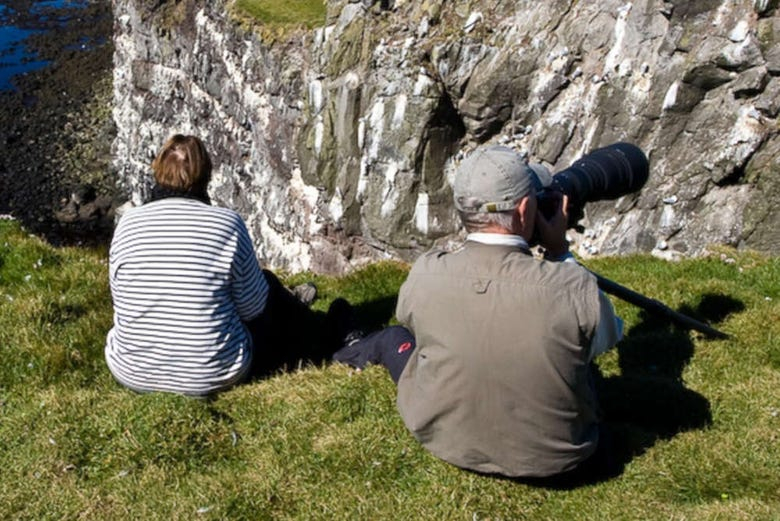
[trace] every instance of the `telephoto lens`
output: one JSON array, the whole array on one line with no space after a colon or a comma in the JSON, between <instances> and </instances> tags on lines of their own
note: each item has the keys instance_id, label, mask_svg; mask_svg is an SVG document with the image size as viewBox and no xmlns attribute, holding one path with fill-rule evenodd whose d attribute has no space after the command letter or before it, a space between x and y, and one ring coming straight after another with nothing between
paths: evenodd
<instances>
[{"instance_id":1,"label":"telephoto lens","mask_svg":"<svg viewBox=\"0 0 780 521\"><path fill-rule=\"evenodd\" d=\"M619 142L595 150L579 159L568 168L555 174L547 190L561 192L569 197L569 228L574 227L582 216L585 204L589 202L617 198L640 190L648 179L649 171L648 159L642 150L636 146L625 142ZM541 207L544 207L545 194L541 194Z\"/></svg>"}]
</instances>

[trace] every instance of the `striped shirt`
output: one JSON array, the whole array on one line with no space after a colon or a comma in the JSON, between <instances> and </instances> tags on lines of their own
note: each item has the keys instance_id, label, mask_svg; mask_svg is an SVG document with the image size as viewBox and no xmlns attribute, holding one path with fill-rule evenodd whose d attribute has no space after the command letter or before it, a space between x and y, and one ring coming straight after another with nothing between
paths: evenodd
<instances>
[{"instance_id":1,"label":"striped shirt","mask_svg":"<svg viewBox=\"0 0 780 521\"><path fill-rule=\"evenodd\" d=\"M193 199L167 198L129 210L118 223L111 246L109 260L110 287L114 306L114 322L107 338L105 356L110 371L121 384L137 391L163 391L194 395L204 395L229 388L247 375L251 364L252 338L242 321L251 320L263 312L269 289L257 261L245 224L237 213L228 209L213 207Z\"/></svg>"}]
</instances>

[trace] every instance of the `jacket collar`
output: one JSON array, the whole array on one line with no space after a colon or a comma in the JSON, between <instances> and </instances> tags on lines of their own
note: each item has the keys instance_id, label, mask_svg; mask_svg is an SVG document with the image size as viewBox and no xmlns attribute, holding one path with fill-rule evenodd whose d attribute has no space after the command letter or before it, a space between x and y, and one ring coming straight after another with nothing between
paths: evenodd
<instances>
[{"instance_id":1,"label":"jacket collar","mask_svg":"<svg viewBox=\"0 0 780 521\"><path fill-rule=\"evenodd\" d=\"M485 233L471 233L466 237L467 243L470 242L491 246L498 246L507 247L511 249L519 250L530 255L531 253L530 247L527 242L522 236L509 234Z\"/></svg>"},{"instance_id":2,"label":"jacket collar","mask_svg":"<svg viewBox=\"0 0 780 521\"><path fill-rule=\"evenodd\" d=\"M149 202L159 201L160 200L170 198L182 198L198 200L208 205L212 204L208 195L208 194L195 191L188 191L165 188L155 184L152 188Z\"/></svg>"}]
</instances>

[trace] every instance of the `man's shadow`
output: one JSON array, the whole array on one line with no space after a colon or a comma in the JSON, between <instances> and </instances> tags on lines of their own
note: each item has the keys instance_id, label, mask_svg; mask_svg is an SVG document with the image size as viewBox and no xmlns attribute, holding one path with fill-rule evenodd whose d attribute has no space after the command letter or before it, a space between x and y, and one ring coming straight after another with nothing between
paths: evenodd
<instances>
[{"instance_id":1,"label":"man's shadow","mask_svg":"<svg viewBox=\"0 0 780 521\"><path fill-rule=\"evenodd\" d=\"M666 319L642 310L640 322L632 327L617 346L620 375L603 376L595 362L593 366L594 383L602 411L602 422L608 431L614 464L609 472L581 480L550 482L552 488L570 488L609 479L622 474L626 464L649 449L659 440L670 439L679 433L705 428L712 423L710 404L706 397L686 387L682 377L684 369L694 355L693 332L676 326ZM744 303L728 296L709 294L703 296L696 308L684 304L677 311L689 317L712 324L718 324L731 314L744 310ZM358 320L370 330L387 324L393 314L396 297L359 304L355 309ZM546 480L539 483L545 486Z\"/></svg>"},{"instance_id":2,"label":"man's shadow","mask_svg":"<svg viewBox=\"0 0 780 521\"><path fill-rule=\"evenodd\" d=\"M602 410L604 424L612 433L613 453L621 473L624 466L635 457L643 453L660 439L669 439L682 432L704 428L712 423L710 404L706 397L686 387L682 377L685 368L694 354L694 346L691 338L692 332L676 327L665 320L642 310L640 322L631 328L617 347L621 374L616 376L603 376L596 367L594 382ZM677 312L696 319L713 323L721 322L727 315L744 310L744 304L730 297L721 295L705 295L697 307L683 306Z\"/></svg>"},{"instance_id":3,"label":"man's shadow","mask_svg":"<svg viewBox=\"0 0 780 521\"><path fill-rule=\"evenodd\" d=\"M686 387L682 377L684 369L694 355L693 332L673 325L668 319L642 311L639 322L628 331L617 347L620 375L603 376L594 362L594 383L602 411L603 423L608 430L614 464L609 472L590 478L549 482L552 488L570 488L609 479L622 474L626 464L653 446L658 440L669 439L682 432L706 428L712 421L710 403L706 397ZM681 306L677 311L689 317L712 324L720 323L729 315L743 310L745 304L728 296L709 294L704 296L695 308L687 305ZM393 314L396 298L392 297L361 304L355 310L360 322L372 329L387 324Z\"/></svg>"}]
</instances>

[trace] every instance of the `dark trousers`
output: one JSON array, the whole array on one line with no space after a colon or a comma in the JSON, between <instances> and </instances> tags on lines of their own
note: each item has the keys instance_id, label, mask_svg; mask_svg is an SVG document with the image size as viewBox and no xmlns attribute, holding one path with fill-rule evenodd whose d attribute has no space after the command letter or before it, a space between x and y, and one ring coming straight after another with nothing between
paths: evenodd
<instances>
[{"instance_id":1,"label":"dark trousers","mask_svg":"<svg viewBox=\"0 0 780 521\"><path fill-rule=\"evenodd\" d=\"M370 364L378 364L383 366L388 370L393 381L397 383L416 345L415 338L409 330L401 326L392 326L373 333L354 343L338 351L333 356L333 360L361 369Z\"/></svg>"},{"instance_id":2,"label":"dark trousers","mask_svg":"<svg viewBox=\"0 0 780 521\"><path fill-rule=\"evenodd\" d=\"M295 297L271 271L263 270L269 289L266 306L263 312L256 318L246 323L253 340L253 358L251 376L256 377L266 376L279 370L292 369L307 361L319 362L329 357L327 342L323 332L324 320L321 314L315 313Z\"/></svg>"}]
</instances>

